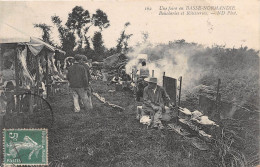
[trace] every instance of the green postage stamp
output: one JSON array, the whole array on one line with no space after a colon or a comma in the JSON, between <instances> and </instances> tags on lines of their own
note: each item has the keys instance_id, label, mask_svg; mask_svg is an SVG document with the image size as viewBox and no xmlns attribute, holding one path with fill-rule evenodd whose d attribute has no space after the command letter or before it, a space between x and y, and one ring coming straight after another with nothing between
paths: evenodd
<instances>
[{"instance_id":1,"label":"green postage stamp","mask_svg":"<svg viewBox=\"0 0 260 167\"><path fill-rule=\"evenodd\" d=\"M4 156L4 165L47 165L48 163L48 133L47 129L5 129L3 130Z\"/></svg>"}]
</instances>

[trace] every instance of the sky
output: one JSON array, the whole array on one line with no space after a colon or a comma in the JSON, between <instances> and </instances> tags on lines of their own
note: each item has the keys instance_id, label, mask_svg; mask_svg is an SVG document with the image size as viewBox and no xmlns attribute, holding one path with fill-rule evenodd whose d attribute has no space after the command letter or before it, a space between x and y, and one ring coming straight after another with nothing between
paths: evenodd
<instances>
[{"instance_id":1,"label":"sky","mask_svg":"<svg viewBox=\"0 0 260 167\"><path fill-rule=\"evenodd\" d=\"M130 45L134 45L142 40L142 32L147 32L149 35L149 41L154 44L159 43L167 43L175 40L184 39L189 42L194 42L209 46L214 44L223 45L230 47L248 46L249 48L260 49L260 9L258 0L251 0L249 4L242 0L209 0L198 0L194 1L190 0L158 1L110 1L105 2L101 1L28 1L12 1L6 2L0 1L0 26L4 23L12 26L32 36L41 37L41 31L32 26L36 23L45 23L54 26L51 22L51 16L55 15L60 16L64 23L69 13L75 5L81 6L92 14L98 9L103 10L108 16L111 26L103 31L103 35L105 46L109 48L116 46L116 41L119 37L125 23L130 21L131 25L127 29L127 33L133 34L130 41ZM226 16L213 15L201 16L159 15L159 10L160 6L182 7L194 5L230 5L235 6L237 15L233 16L224 15ZM54 41L58 42L58 32L54 27L52 31ZM150 7L153 9L146 12L145 7Z\"/></svg>"}]
</instances>

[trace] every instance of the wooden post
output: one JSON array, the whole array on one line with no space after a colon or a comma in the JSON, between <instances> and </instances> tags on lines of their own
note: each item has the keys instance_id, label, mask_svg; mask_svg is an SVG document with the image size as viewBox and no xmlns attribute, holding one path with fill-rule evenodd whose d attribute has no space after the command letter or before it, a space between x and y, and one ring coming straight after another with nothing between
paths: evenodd
<instances>
[{"instance_id":1,"label":"wooden post","mask_svg":"<svg viewBox=\"0 0 260 167\"><path fill-rule=\"evenodd\" d=\"M181 93L182 79L182 75L179 79L180 83L179 88L179 95L178 104L180 107L181 103Z\"/></svg>"},{"instance_id":2,"label":"wooden post","mask_svg":"<svg viewBox=\"0 0 260 167\"><path fill-rule=\"evenodd\" d=\"M15 93L16 103L17 101L15 108L16 112L20 113L18 112L20 112L19 107L20 109L19 105L20 107L20 100L18 96L19 92L19 74L18 61L19 51L19 47L20 46L16 45L16 55L14 56L15 70L15 82L16 84L15 91L14 95Z\"/></svg>"},{"instance_id":3,"label":"wooden post","mask_svg":"<svg viewBox=\"0 0 260 167\"><path fill-rule=\"evenodd\" d=\"M36 60L36 89L35 93L38 95L39 95L39 91L40 81L39 66L39 55L37 55L35 56ZM36 104L38 109L39 102L39 98L35 98L36 100Z\"/></svg>"},{"instance_id":4,"label":"wooden post","mask_svg":"<svg viewBox=\"0 0 260 167\"><path fill-rule=\"evenodd\" d=\"M46 84L47 98L49 97L49 91L50 87L49 82L49 75L48 60L48 54L46 50L45 49L45 53L46 65L46 78L45 76L46 80Z\"/></svg>"},{"instance_id":5,"label":"wooden post","mask_svg":"<svg viewBox=\"0 0 260 167\"><path fill-rule=\"evenodd\" d=\"M165 72L163 72L163 86L165 89L165 83L164 79L165 75Z\"/></svg>"},{"instance_id":6,"label":"wooden post","mask_svg":"<svg viewBox=\"0 0 260 167\"><path fill-rule=\"evenodd\" d=\"M218 79L217 91L216 100L216 111L218 119L219 121L220 119L219 107L220 99L220 93L219 93L221 81L222 80Z\"/></svg>"},{"instance_id":7,"label":"wooden post","mask_svg":"<svg viewBox=\"0 0 260 167\"><path fill-rule=\"evenodd\" d=\"M179 93L178 102L178 106L182 105L181 104L181 93L182 79L182 75L179 79L180 83L179 88ZM178 122L179 114L179 110L178 108L177 119L177 124Z\"/></svg>"},{"instance_id":8,"label":"wooden post","mask_svg":"<svg viewBox=\"0 0 260 167\"><path fill-rule=\"evenodd\" d=\"M163 72L163 84L162 84L165 89L165 80L164 82L165 76L165 72Z\"/></svg>"},{"instance_id":9,"label":"wooden post","mask_svg":"<svg viewBox=\"0 0 260 167\"><path fill-rule=\"evenodd\" d=\"M154 77L154 70L152 70L152 77Z\"/></svg>"}]
</instances>

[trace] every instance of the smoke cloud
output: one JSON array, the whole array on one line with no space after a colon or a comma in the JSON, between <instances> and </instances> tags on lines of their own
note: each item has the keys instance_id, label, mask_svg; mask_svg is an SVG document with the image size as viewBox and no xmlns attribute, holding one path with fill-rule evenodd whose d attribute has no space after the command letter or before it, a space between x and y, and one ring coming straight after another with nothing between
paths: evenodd
<instances>
[{"instance_id":1,"label":"smoke cloud","mask_svg":"<svg viewBox=\"0 0 260 167\"><path fill-rule=\"evenodd\" d=\"M138 54L147 54L148 57L147 66L150 72L150 76L152 74L152 70L154 70L154 76L158 78L158 84L162 86L163 74L165 71L165 75L177 79L182 76L183 80L182 85L183 89L188 89L196 85L199 80L209 71L204 69L211 68L215 61L214 59L207 56L199 54L203 47L201 46L197 46L196 44L192 45L184 45L180 48L178 43L178 45L171 44L167 45L165 44L161 44L154 46L147 44L143 44L136 47L133 52L132 52L127 55L130 60L126 66L127 73L131 73L132 67L133 66L138 64Z\"/></svg>"}]
</instances>

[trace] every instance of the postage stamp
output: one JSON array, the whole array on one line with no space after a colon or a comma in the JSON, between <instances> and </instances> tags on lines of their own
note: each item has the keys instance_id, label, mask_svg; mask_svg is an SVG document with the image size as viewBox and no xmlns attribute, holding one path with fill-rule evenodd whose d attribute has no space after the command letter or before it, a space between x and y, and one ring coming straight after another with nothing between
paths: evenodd
<instances>
[{"instance_id":1,"label":"postage stamp","mask_svg":"<svg viewBox=\"0 0 260 167\"><path fill-rule=\"evenodd\" d=\"M4 156L4 160L3 164L6 165L47 165L48 163L48 130L46 129L4 129L3 132Z\"/></svg>"}]
</instances>

